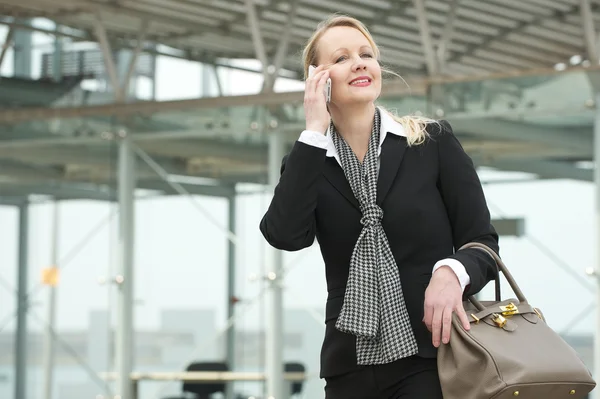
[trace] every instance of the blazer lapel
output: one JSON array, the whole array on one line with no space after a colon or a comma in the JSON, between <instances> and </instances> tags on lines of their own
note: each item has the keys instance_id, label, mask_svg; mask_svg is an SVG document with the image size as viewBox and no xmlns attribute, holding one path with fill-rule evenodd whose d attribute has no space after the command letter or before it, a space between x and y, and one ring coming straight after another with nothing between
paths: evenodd
<instances>
[{"instance_id":1,"label":"blazer lapel","mask_svg":"<svg viewBox=\"0 0 600 399\"><path fill-rule=\"evenodd\" d=\"M358 201L355 197L342 169L334 157L327 157L325 164L323 173L327 180L353 205L360 210L360 207Z\"/></svg>"},{"instance_id":2,"label":"blazer lapel","mask_svg":"<svg viewBox=\"0 0 600 399\"><path fill-rule=\"evenodd\" d=\"M399 169L407 147L407 142L405 137L388 133L382 145L380 157L380 165L377 188L377 199L376 203L381 206L385 198L391 187Z\"/></svg>"}]
</instances>

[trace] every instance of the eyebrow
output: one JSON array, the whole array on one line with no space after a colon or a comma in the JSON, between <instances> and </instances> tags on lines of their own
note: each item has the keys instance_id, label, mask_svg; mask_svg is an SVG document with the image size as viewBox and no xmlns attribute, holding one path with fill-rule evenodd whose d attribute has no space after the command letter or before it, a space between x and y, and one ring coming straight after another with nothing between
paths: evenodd
<instances>
[{"instance_id":1,"label":"eyebrow","mask_svg":"<svg viewBox=\"0 0 600 399\"><path fill-rule=\"evenodd\" d=\"M348 51L348 49L344 47L343 47L335 50L332 54L334 54L341 50L345 50ZM368 49L373 50L371 46L369 45L364 45L359 48L362 49L366 48Z\"/></svg>"}]
</instances>

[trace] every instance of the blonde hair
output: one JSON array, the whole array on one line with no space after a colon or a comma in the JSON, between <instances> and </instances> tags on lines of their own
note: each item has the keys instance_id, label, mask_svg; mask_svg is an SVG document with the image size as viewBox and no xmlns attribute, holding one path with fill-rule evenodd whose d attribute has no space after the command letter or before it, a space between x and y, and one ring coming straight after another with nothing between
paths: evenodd
<instances>
[{"instance_id":1,"label":"blonde hair","mask_svg":"<svg viewBox=\"0 0 600 399\"><path fill-rule=\"evenodd\" d=\"M308 41L303 51L304 77L308 78L308 70L310 65L317 65L318 43L325 32L329 29L335 27L350 27L358 30L364 35L373 49L375 58L380 62L380 51L372 36L365 25L357 19L348 16L335 14L320 23L315 31ZM402 125L407 135L408 146L423 144L428 137L427 126L429 123L439 124L438 121L423 116L409 115L399 117L384 109L396 122ZM392 74L401 78L401 76L382 66L382 72L386 72ZM383 107L379 106L380 110Z\"/></svg>"}]
</instances>

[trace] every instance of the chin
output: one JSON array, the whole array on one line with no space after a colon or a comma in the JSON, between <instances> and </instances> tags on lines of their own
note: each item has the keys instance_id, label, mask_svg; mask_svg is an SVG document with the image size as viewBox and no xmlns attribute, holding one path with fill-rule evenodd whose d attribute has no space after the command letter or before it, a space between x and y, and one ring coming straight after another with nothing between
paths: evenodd
<instances>
[{"instance_id":1,"label":"chin","mask_svg":"<svg viewBox=\"0 0 600 399\"><path fill-rule=\"evenodd\" d=\"M372 102L376 100L379 96L380 92L379 90L363 90L359 91L352 91L347 94L344 99L344 102L351 103L357 103Z\"/></svg>"},{"instance_id":2,"label":"chin","mask_svg":"<svg viewBox=\"0 0 600 399\"><path fill-rule=\"evenodd\" d=\"M378 96L372 93L367 94L366 92L365 94L361 95L354 95L348 98L347 99L346 103L351 104L361 104L373 102L378 98Z\"/></svg>"}]
</instances>

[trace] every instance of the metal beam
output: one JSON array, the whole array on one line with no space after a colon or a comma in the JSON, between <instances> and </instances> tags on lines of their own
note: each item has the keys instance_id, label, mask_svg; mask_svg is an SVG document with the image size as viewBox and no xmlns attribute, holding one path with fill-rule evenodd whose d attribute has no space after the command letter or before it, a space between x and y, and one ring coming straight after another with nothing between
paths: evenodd
<instances>
[{"instance_id":1,"label":"metal beam","mask_svg":"<svg viewBox=\"0 0 600 399\"><path fill-rule=\"evenodd\" d=\"M109 80L115 94L116 99L118 103L123 101L121 94L121 86L119 80L117 71L110 44L108 40L107 33L98 14L94 20L94 27L96 35L101 51L102 51L105 68L108 74Z\"/></svg>"},{"instance_id":2,"label":"metal beam","mask_svg":"<svg viewBox=\"0 0 600 399\"><path fill-rule=\"evenodd\" d=\"M263 87L263 92L272 93L278 75L287 55L290 42L292 27L297 14L299 0L293 0L291 3L291 8L288 14L286 23L283 27L283 33L275 55L273 61L273 70L267 69L268 80L264 80L266 84Z\"/></svg>"},{"instance_id":3,"label":"metal beam","mask_svg":"<svg viewBox=\"0 0 600 399\"><path fill-rule=\"evenodd\" d=\"M61 178L63 175L62 171L57 168L49 167L43 167L36 165L32 165L21 162L2 159L0 159L0 175L10 176L11 175L18 174L20 179L27 180L36 179L34 180L45 179L51 180Z\"/></svg>"},{"instance_id":4,"label":"metal beam","mask_svg":"<svg viewBox=\"0 0 600 399\"><path fill-rule=\"evenodd\" d=\"M447 49L449 48L452 42L452 38L454 30L454 25L456 17L457 10L459 6L460 0L452 0L443 33L440 38L437 48L437 60L439 68L439 73L443 74L446 68Z\"/></svg>"},{"instance_id":5,"label":"metal beam","mask_svg":"<svg viewBox=\"0 0 600 399\"><path fill-rule=\"evenodd\" d=\"M590 0L580 0L580 10L584 36L586 47L587 54L589 61L594 64L598 64L600 62L596 40L596 31L594 26L594 22L591 8L590 4Z\"/></svg>"},{"instance_id":6,"label":"metal beam","mask_svg":"<svg viewBox=\"0 0 600 399\"><path fill-rule=\"evenodd\" d=\"M486 119L452 119L453 130L458 134L467 134L478 137L485 138L493 138L520 141L535 142L563 148L585 156L590 156L592 151L593 145L592 132L590 128L580 127L564 127L566 128L542 126L531 124L525 124L506 120L492 119L484 118Z\"/></svg>"},{"instance_id":7,"label":"metal beam","mask_svg":"<svg viewBox=\"0 0 600 399\"><path fill-rule=\"evenodd\" d=\"M15 30L13 37L13 76L29 79L31 78L32 70L32 36L31 32L23 30Z\"/></svg>"},{"instance_id":8,"label":"metal beam","mask_svg":"<svg viewBox=\"0 0 600 399\"><path fill-rule=\"evenodd\" d=\"M110 168L114 167L115 160L111 159L107 149L106 155L100 152L95 153L88 151L75 151L70 148L60 148L52 147L48 148L32 146L25 151L23 149L11 151L0 146L0 157L2 157L2 166L6 162L15 161L5 169L0 167L0 175L8 175L20 173L39 178L44 176L49 179L60 179L81 170L82 174L87 167L93 175L99 179L110 178L112 173ZM159 162L172 174L187 174L185 161L159 155ZM146 165L140 165L138 171L141 176L154 176ZM33 163L38 168L32 169L29 164L23 165L18 161ZM197 152L198 156L211 154L207 151L200 150ZM48 165L52 165L54 169L47 169ZM225 146L215 147L220 149Z\"/></svg>"},{"instance_id":9,"label":"metal beam","mask_svg":"<svg viewBox=\"0 0 600 399\"><path fill-rule=\"evenodd\" d=\"M493 167L501 170L522 172L535 174L544 179L567 179L590 182L594 180L594 171L589 169L584 169L578 168L572 164L565 162L538 160L540 161L522 160L509 160L490 161L482 160L477 164Z\"/></svg>"},{"instance_id":10,"label":"metal beam","mask_svg":"<svg viewBox=\"0 0 600 399\"><path fill-rule=\"evenodd\" d=\"M104 184L63 181L50 182L46 181L27 182L27 184L17 183L0 183L0 198L20 198L18 203L22 202L22 198L31 195L42 195L52 197L56 200L87 200L108 201L112 202L117 201L117 192L108 185ZM228 198L234 195L234 190L231 185L217 185L186 183L179 183L189 192L194 195ZM178 195L169 184L161 180L138 180L136 187L139 189L156 191L165 196L174 195ZM135 199L142 199L146 196L137 195ZM11 200L11 205L18 204Z\"/></svg>"},{"instance_id":11,"label":"metal beam","mask_svg":"<svg viewBox=\"0 0 600 399\"><path fill-rule=\"evenodd\" d=\"M236 301L236 245L231 239L227 239L227 293L226 298L227 320L233 320L235 313ZM235 322L227 329L226 340L225 357L230 370L236 370L236 343ZM228 197L228 230L234 234L237 232L236 226L237 218L236 208L237 198L235 193ZM227 383L227 395L226 399L234 399L234 383ZM235 185L232 190L235 191Z\"/></svg>"},{"instance_id":12,"label":"metal beam","mask_svg":"<svg viewBox=\"0 0 600 399\"><path fill-rule=\"evenodd\" d=\"M79 199L106 201L116 201L116 192L106 185L66 182L58 182L39 181L25 184L17 183L4 183L0 184L0 192L2 196L15 197L24 197L30 195L41 195L53 197L57 200L81 200Z\"/></svg>"},{"instance_id":13,"label":"metal beam","mask_svg":"<svg viewBox=\"0 0 600 399\"><path fill-rule=\"evenodd\" d=\"M194 195L219 197L224 198L232 197L235 193L235 189L233 185L213 185L203 184L205 185L177 182L188 192ZM139 180L137 184L137 188L155 190L163 192L166 195L179 195L168 183L162 180L146 181L148 180Z\"/></svg>"},{"instance_id":14,"label":"metal beam","mask_svg":"<svg viewBox=\"0 0 600 399\"><path fill-rule=\"evenodd\" d=\"M264 80L266 86L270 86L269 79L269 75L267 71L269 64L263 38L260 29L260 25L254 4L254 0L244 0L247 11L247 22L251 32L252 40L255 52L256 58L261 62Z\"/></svg>"},{"instance_id":15,"label":"metal beam","mask_svg":"<svg viewBox=\"0 0 600 399\"><path fill-rule=\"evenodd\" d=\"M595 184L595 200L596 242L598 245L600 234L600 145L600 107L597 107L594 122L594 157L595 167L593 173L593 180ZM596 323L594 331L594 341L593 374L596 379L600 378L600 256L600 246L596 245L596 251L595 280L595 292L597 301L596 306ZM595 102L600 105L600 91L596 90L595 95ZM600 392L596 391L594 398L600 399Z\"/></svg>"},{"instance_id":16,"label":"metal beam","mask_svg":"<svg viewBox=\"0 0 600 399\"><path fill-rule=\"evenodd\" d=\"M28 359L27 342L28 333L27 324L27 312L29 307L28 296L28 283L29 265L28 258L29 248L28 244L29 238L29 205L26 199L22 199L22 203L19 206L18 229L19 239L18 243L17 296L17 325L15 333L14 362L15 360L15 399L25 399L29 396L26 394L27 380L27 357Z\"/></svg>"},{"instance_id":17,"label":"metal beam","mask_svg":"<svg viewBox=\"0 0 600 399\"><path fill-rule=\"evenodd\" d=\"M594 20L589 0L580 0L580 15L583 28L584 38L586 46L586 50L589 61L594 65L598 65L600 62L596 30L594 24ZM586 75L595 92L600 92L600 75L597 73L587 73Z\"/></svg>"},{"instance_id":18,"label":"metal beam","mask_svg":"<svg viewBox=\"0 0 600 399\"><path fill-rule=\"evenodd\" d=\"M8 49L11 45L13 40L14 32L15 31L13 27L9 27L9 29L6 35L5 40L0 51L0 69L2 65L6 54Z\"/></svg>"},{"instance_id":19,"label":"metal beam","mask_svg":"<svg viewBox=\"0 0 600 399\"><path fill-rule=\"evenodd\" d=\"M144 48L143 52L149 54L173 58L195 61L217 67L259 74L263 71L254 68L232 65L218 61L216 55L204 52L202 54L196 55L189 51L185 51L180 49L178 53L160 51L152 48ZM0 25L42 33L71 39L76 42L80 42L97 41L96 36L87 32L83 32L79 35L62 32L56 32L53 30L30 26L22 24L4 21L0 19ZM108 38L119 42L119 47L134 50L136 46L133 46L125 39L107 32ZM293 79L298 77L297 73L291 71L281 70L279 76ZM161 36L146 34L147 39L158 42L164 42L169 45L176 46L165 42ZM64 23L58 18L53 18L42 13L41 16L45 16L58 22Z\"/></svg>"},{"instance_id":20,"label":"metal beam","mask_svg":"<svg viewBox=\"0 0 600 399\"><path fill-rule=\"evenodd\" d=\"M3 206L15 206L17 207L21 205L23 200L21 196L16 197L8 196L0 196L0 205Z\"/></svg>"},{"instance_id":21,"label":"metal beam","mask_svg":"<svg viewBox=\"0 0 600 399\"><path fill-rule=\"evenodd\" d=\"M140 54L143 48L147 33L149 25L149 21L147 19L143 19L141 23L140 31L138 35L137 42L136 46L134 50L131 58L129 62L128 68L122 82L120 82L120 95L117 97L124 100L128 98L128 94L130 82L134 72Z\"/></svg>"},{"instance_id":22,"label":"metal beam","mask_svg":"<svg viewBox=\"0 0 600 399\"><path fill-rule=\"evenodd\" d=\"M214 82L215 82L217 89L217 93L219 97L223 96L225 95L220 75L219 76L218 66L216 65L210 65L210 67L213 73ZM205 65L204 67L208 67L209 65Z\"/></svg>"},{"instance_id":23,"label":"metal beam","mask_svg":"<svg viewBox=\"0 0 600 399\"><path fill-rule=\"evenodd\" d=\"M275 93L202 98L189 100L153 101L125 104L109 104L79 107L72 107L50 108L45 107L21 109L0 110L0 123L14 124L20 122L45 119L108 116L120 117L138 114L145 114L162 113L172 111L196 110L202 108L212 108L257 105L267 106L284 104L303 104L304 91ZM383 91L383 95L406 96L421 96L425 94L424 80L407 80L409 87L403 82L389 82Z\"/></svg>"},{"instance_id":24,"label":"metal beam","mask_svg":"<svg viewBox=\"0 0 600 399\"><path fill-rule=\"evenodd\" d=\"M0 124L13 124L26 121L65 118L96 117L107 116L121 117L125 116L160 113L175 111L196 110L202 108L211 108L259 105L295 104L300 106L303 102L304 91L232 96L184 100L162 101L149 101L123 105L109 104L80 107L68 107L54 108L40 107L36 108L0 110ZM553 68L541 68L519 71L501 72L475 76L418 78L408 79L406 83L398 81L388 82L382 90L382 98L408 96L425 96L428 85L468 82L478 82L489 80L526 77L531 76L557 76L579 72L590 72L600 70L600 65L587 67L573 67L563 71L558 71Z\"/></svg>"},{"instance_id":25,"label":"metal beam","mask_svg":"<svg viewBox=\"0 0 600 399\"><path fill-rule=\"evenodd\" d=\"M267 376L266 393L267 398L274 399L287 399L290 395L285 393L283 377L283 295L282 286L284 281L283 270L283 255L281 251L267 245L266 252L266 282L267 286L266 299L267 322L266 327L266 372ZM281 159L285 153L281 134L271 133L269 137L269 186L272 191L279 181Z\"/></svg>"},{"instance_id":26,"label":"metal beam","mask_svg":"<svg viewBox=\"0 0 600 399\"><path fill-rule=\"evenodd\" d=\"M469 45L466 51L462 53L456 53L447 60L448 63L460 61L465 57L473 54L480 49L485 49L489 47L492 42L500 42L506 39L510 35L515 34L526 35L526 38L535 37L533 34L525 34L524 32L527 28L541 24L544 21L548 19L547 16L542 15L538 15L530 21L520 21L516 27L500 29L497 35L481 35L485 37L480 43ZM572 14L576 14L579 10L579 6L573 6L567 11L556 11L554 19L560 19Z\"/></svg>"},{"instance_id":27,"label":"metal beam","mask_svg":"<svg viewBox=\"0 0 600 399\"><path fill-rule=\"evenodd\" d=\"M134 399L130 374L133 370L134 362L134 262L134 223L135 169L135 154L132 147L131 138L125 134L121 139L119 147L118 184L119 216L119 252L117 282L119 283L117 297L117 328L115 338L115 361L118 374L116 393L123 399Z\"/></svg>"},{"instance_id":28,"label":"metal beam","mask_svg":"<svg viewBox=\"0 0 600 399\"><path fill-rule=\"evenodd\" d=\"M63 75L63 38L57 35L54 38L54 47L52 55L52 77L55 82L59 82L62 81ZM57 24L55 27L55 31L60 32L61 26Z\"/></svg>"},{"instance_id":29,"label":"metal beam","mask_svg":"<svg viewBox=\"0 0 600 399\"><path fill-rule=\"evenodd\" d=\"M46 284L46 289L48 290L47 323L44 336L44 384L43 393L45 399L52 399L54 391L55 347L55 340L53 335L55 330L56 321L57 293L57 284ZM53 213L51 237L52 243L51 258L49 268L59 268L59 258L58 254L60 231L60 203L56 201L53 205Z\"/></svg>"},{"instance_id":30,"label":"metal beam","mask_svg":"<svg viewBox=\"0 0 600 399\"><path fill-rule=\"evenodd\" d=\"M434 76L438 75L439 70L431 36L431 31L424 2L426 0L413 0L416 11L419 27L420 35L429 76Z\"/></svg>"}]
</instances>

